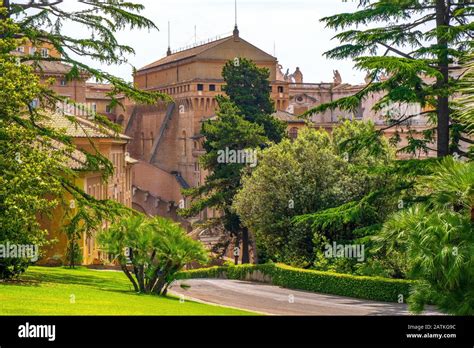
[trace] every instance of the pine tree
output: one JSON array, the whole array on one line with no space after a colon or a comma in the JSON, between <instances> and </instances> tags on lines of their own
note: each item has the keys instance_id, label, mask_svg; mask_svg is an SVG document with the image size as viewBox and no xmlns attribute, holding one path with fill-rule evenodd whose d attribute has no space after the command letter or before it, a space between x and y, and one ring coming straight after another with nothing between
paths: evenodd
<instances>
[{"instance_id":1,"label":"pine tree","mask_svg":"<svg viewBox=\"0 0 474 348\"><path fill-rule=\"evenodd\" d=\"M73 102L56 94L40 81L34 70L43 61L63 63L71 66L66 78L74 81L83 71L100 81L111 83L114 88L110 95L113 106L118 105L117 95L122 95L141 103L154 103L159 99L167 99L165 95L140 91L130 83L81 62L81 57L89 57L100 63L111 64L126 64L125 54L134 52L131 47L120 44L115 37L115 32L126 28L157 29L152 22L139 14L145 8L141 5L117 0L80 0L76 10L62 8L63 0L47 1L24 1L2 0L0 10L0 182L2 187L0 198L0 242L5 240L43 245L45 236L36 219L38 214L46 213L62 202L62 194L67 192L74 198L77 213L72 217L69 225L65 227L66 233L74 237L94 230L115 215L122 215L128 209L112 201L99 201L88 195L79 187L75 186L76 174L68 166L67 156L76 150L71 139L62 132L48 125L48 109L55 109L58 102ZM97 150L95 153L85 153L87 170L102 172L106 180L113 172L112 163ZM61 57L46 57L39 54L16 56L11 52L28 42L37 47L51 44ZM27 264L18 264L14 272L3 273L3 269L11 269L10 265L2 263L0 267L0 277L11 277L25 271ZM102 127L109 127L118 132L120 127L112 124L105 116L94 115L95 122ZM72 36L64 34L64 26L72 22L82 25L83 29ZM31 107L36 100L42 108ZM53 196L52 200L45 195Z\"/></svg>"},{"instance_id":2,"label":"pine tree","mask_svg":"<svg viewBox=\"0 0 474 348\"><path fill-rule=\"evenodd\" d=\"M284 123L273 117L275 110L274 102L271 98L270 92L271 88L269 81L270 74L267 68L258 68L255 63L244 58L242 58L237 61L229 61L223 68L223 76L226 82L223 90L229 98L239 109L246 120L263 126L266 136L273 142L278 143L285 137L286 127Z\"/></svg>"},{"instance_id":3,"label":"pine tree","mask_svg":"<svg viewBox=\"0 0 474 348\"><path fill-rule=\"evenodd\" d=\"M206 182L203 186L186 191L185 195L195 200L191 208L180 211L182 216L191 217L208 208L216 208L224 213L223 217L211 222L216 225L220 224L237 240L237 244L242 243L242 263L250 262L249 251L250 238L248 229L242 225L240 218L232 208L233 201L236 194L241 187L241 181L243 170L249 164L237 163L223 163L219 161L218 154L227 149L234 151L254 150L263 148L268 146L270 142L280 142L285 136L286 125L272 116L275 111L273 102L270 95L269 70L257 67L254 62L242 58L227 62L223 69L223 76L226 84L223 90L228 97L218 97L219 109L217 121L210 121L203 125L202 133L206 139L204 146L207 153L202 159L205 169L209 170L211 174L206 178Z\"/></svg>"},{"instance_id":4,"label":"pine tree","mask_svg":"<svg viewBox=\"0 0 474 348\"><path fill-rule=\"evenodd\" d=\"M241 112L228 98L221 96L217 98L219 109L217 115L218 119L214 121L208 121L203 125L202 134L207 138L203 146L207 153L200 159L204 167L211 174L206 178L205 185L187 190L183 193L194 200L190 208L181 210L180 215L187 217L193 217L208 208L213 208L223 212L223 217L211 220L211 225L221 225L237 240L237 244L242 243L242 263L249 263L249 232L241 223L239 216L233 211L232 206L234 198L241 186L241 178L243 169L253 163L243 163L236 158L224 158L223 155L226 151L230 154L239 151L253 151L265 145L268 140L264 135L263 127L244 119ZM255 157L248 159L256 161Z\"/></svg>"},{"instance_id":5,"label":"pine tree","mask_svg":"<svg viewBox=\"0 0 474 348\"><path fill-rule=\"evenodd\" d=\"M458 64L472 48L474 25L471 20L474 15L474 8L471 0L359 0L359 9L353 13L345 13L323 18L328 28L343 31L335 36L342 45L325 53L328 58L337 59L354 58L356 68L367 71L371 81L368 86L356 94L310 110L306 115L324 111L328 109L356 110L364 98L375 92L382 92L386 95L375 105L374 110L379 111L390 103L418 103L425 111L421 113L432 121L433 129L424 132L425 141L412 143L427 149L427 144L436 138L438 156L442 157L454 152L465 155L459 148L456 136L450 138L450 129L459 126L452 122L452 108L449 101L459 88L458 82L462 69ZM390 127L395 127L419 115L402 115L394 119L389 116Z\"/></svg>"}]
</instances>

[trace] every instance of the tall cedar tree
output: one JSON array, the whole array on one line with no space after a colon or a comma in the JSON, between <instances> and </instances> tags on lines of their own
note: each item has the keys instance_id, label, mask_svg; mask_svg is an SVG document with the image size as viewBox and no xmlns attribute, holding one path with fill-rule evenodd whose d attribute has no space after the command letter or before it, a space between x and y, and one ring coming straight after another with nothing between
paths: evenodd
<instances>
[{"instance_id":1,"label":"tall cedar tree","mask_svg":"<svg viewBox=\"0 0 474 348\"><path fill-rule=\"evenodd\" d=\"M269 140L278 143L284 138L286 130L286 125L272 116L275 111L274 102L270 96L271 87L269 83L270 74L268 69L257 67L254 62L241 57L241 59L227 62L223 69L223 76L226 83L223 90L234 104L238 107L241 113L247 121L263 126L265 133Z\"/></svg>"},{"instance_id":2,"label":"tall cedar tree","mask_svg":"<svg viewBox=\"0 0 474 348\"><path fill-rule=\"evenodd\" d=\"M217 121L207 121L203 126L202 133L206 138L204 145L206 153L201 159L201 163L210 173L204 185L184 191L184 194L194 200L190 208L181 210L180 215L191 218L207 208L214 208L224 212L223 217L210 221L211 225L222 225L238 242L242 241L242 263L249 263L249 234L247 229L242 226L239 216L234 213L232 206L235 195L241 187L241 181L242 171L246 165L241 163L220 163L219 152L226 149L235 150L255 149L264 146L268 140L264 135L263 126L245 120L240 111L228 98L220 96L217 100L219 105L218 117Z\"/></svg>"},{"instance_id":3,"label":"tall cedar tree","mask_svg":"<svg viewBox=\"0 0 474 348\"><path fill-rule=\"evenodd\" d=\"M185 195L196 200L190 208L181 211L181 215L187 217L195 216L204 209L212 207L223 211L224 217L211 222L211 224L222 224L227 231L236 238L238 243L242 242L242 263L249 263L249 245L250 241L248 229L243 226L238 215L234 213L232 206L235 195L241 187L242 171L246 165L235 163L218 163L218 153L227 148L233 150L258 149L268 146L269 141L279 143L285 136L286 125L272 116L275 111L274 103L270 95L271 87L269 81L270 74L268 69L258 68L255 63L244 58L240 58L226 63L222 74L226 83L223 91L227 93L227 98L222 97L218 98L220 110L218 121L211 121L203 125L202 133L206 138L204 146L207 153L202 160L205 168L211 172L203 186L198 188L185 191Z\"/></svg>"},{"instance_id":4,"label":"tall cedar tree","mask_svg":"<svg viewBox=\"0 0 474 348\"><path fill-rule=\"evenodd\" d=\"M474 25L470 20L474 15L474 8L471 0L359 0L359 10L353 13L344 13L321 19L328 27L337 30L345 30L335 36L342 45L325 53L327 57L334 59L354 58L357 68L366 71L371 81L368 86L356 94L315 108L307 112L306 116L329 109L357 110L362 100L374 92L385 92L385 96L374 106L374 110L381 110L390 103L417 103L425 110L423 114L429 116L434 128L423 133L424 137L423 141L417 141L412 137L411 146L420 147L427 151L429 143L436 138L438 156L442 157L454 152L466 156L459 147L459 134L464 132L463 126L452 119L452 108L449 100L459 88L459 75L462 75L462 69L458 64L472 48ZM398 126L418 115L402 115L394 118L388 115L389 126L385 129ZM389 77L383 80L382 76Z\"/></svg>"},{"instance_id":5,"label":"tall cedar tree","mask_svg":"<svg viewBox=\"0 0 474 348\"><path fill-rule=\"evenodd\" d=\"M63 0L47 1L24 1L2 0L0 8L0 49L6 63L0 67L8 69L8 64L24 63L19 66L40 68L41 63L46 61L63 63L72 67L65 79L73 80L79 77L83 71L100 81L111 83L114 87L110 94L112 107L120 104L116 96L121 95L141 103L153 104L159 99L169 100L167 96L157 93L140 91L131 84L119 78L81 62L80 57L88 57L102 64L127 64L126 55L135 53L133 48L119 43L115 37L116 32L126 29L157 29L154 23L139 14L144 10L143 5L117 0L79 0L74 8L66 7ZM21 105L11 105L16 99L5 100L0 109L0 133L9 134L8 129L19 128L18 134L28 133L28 139L40 139L44 144L54 144L50 151L61 152L61 148L67 148L69 153L75 148L71 139L62 132L47 125L48 114L41 108L32 108L33 101L39 101L41 105L54 110L58 102L75 103L56 94L46 86L39 86L31 69L25 68L22 73L26 76L31 75L30 80L37 86L34 94L25 94L21 99ZM55 168L43 179L55 188L58 184L75 199L74 208L67 209L70 219L65 231L73 241L84 232L90 232L103 224L104 219L109 219L115 214L123 213L123 207L111 201L99 201L88 195L74 184L75 177L65 160L59 168ZM113 165L98 150L93 153L85 153L87 159L85 166L90 170L103 172L105 179L113 173ZM35 46L51 45L62 55L59 57L44 57L38 53L16 57L10 52L30 41ZM119 127L112 124L105 116L94 115L94 119L97 124L119 131ZM72 22L81 25L83 29L72 36L64 34L63 28ZM41 211L30 211L35 206L26 204L25 208L31 216ZM6 82L5 86L14 86L20 82L17 78ZM24 187L37 185L35 177L31 177L30 183L24 183ZM20 158L27 152L24 148L19 150ZM28 231L34 227L26 224L23 228ZM17 233L23 233L20 229Z\"/></svg>"}]
</instances>

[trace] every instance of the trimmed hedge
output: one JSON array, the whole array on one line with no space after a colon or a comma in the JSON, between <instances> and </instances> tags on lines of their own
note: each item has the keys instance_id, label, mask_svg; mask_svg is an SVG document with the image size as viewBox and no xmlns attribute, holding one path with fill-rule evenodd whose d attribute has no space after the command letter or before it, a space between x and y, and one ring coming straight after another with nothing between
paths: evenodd
<instances>
[{"instance_id":1,"label":"trimmed hedge","mask_svg":"<svg viewBox=\"0 0 474 348\"><path fill-rule=\"evenodd\" d=\"M392 279L377 277L357 276L327 272L300 269L280 264L266 264L264 265L243 265L227 267L216 267L186 271L178 274L178 279L217 278L244 280L249 279L255 272L259 272L264 275L271 278L271 284L285 288L301 290L379 301L392 302L398 302L399 295L403 295L404 302L409 295L413 281Z\"/></svg>"}]
</instances>

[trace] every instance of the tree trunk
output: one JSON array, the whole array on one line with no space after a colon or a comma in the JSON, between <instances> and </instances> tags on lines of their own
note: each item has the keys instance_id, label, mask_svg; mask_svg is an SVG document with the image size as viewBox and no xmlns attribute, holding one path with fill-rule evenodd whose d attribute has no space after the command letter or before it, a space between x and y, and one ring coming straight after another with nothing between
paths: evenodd
<instances>
[{"instance_id":1,"label":"tree trunk","mask_svg":"<svg viewBox=\"0 0 474 348\"><path fill-rule=\"evenodd\" d=\"M439 94L438 98L437 117L437 149L438 157L443 157L450 154L449 150L450 136L449 125L450 119L449 98L447 90L449 82L449 65L448 42L444 35L445 30L441 30L438 34L437 39L437 44L439 49L438 58L438 67L443 77L438 77L436 85ZM449 9L444 0L436 0L436 25L438 29L449 26L450 22L449 13Z\"/></svg>"},{"instance_id":2,"label":"tree trunk","mask_svg":"<svg viewBox=\"0 0 474 348\"><path fill-rule=\"evenodd\" d=\"M6 8L9 13L10 7L10 0L2 0L2 7ZM9 17L8 13L4 15L0 15L0 20L4 20Z\"/></svg>"},{"instance_id":3,"label":"tree trunk","mask_svg":"<svg viewBox=\"0 0 474 348\"><path fill-rule=\"evenodd\" d=\"M257 251L257 247L255 237L251 234L250 233L250 238L253 252L254 260L254 264L258 264L259 263Z\"/></svg>"},{"instance_id":4,"label":"tree trunk","mask_svg":"<svg viewBox=\"0 0 474 348\"><path fill-rule=\"evenodd\" d=\"M247 228L243 228L242 233L242 264L246 264L250 263L249 250L249 232Z\"/></svg>"},{"instance_id":5,"label":"tree trunk","mask_svg":"<svg viewBox=\"0 0 474 348\"><path fill-rule=\"evenodd\" d=\"M121 264L121 268L122 270L133 285L136 293L140 292L139 288L135 280L131 274L130 273L126 265Z\"/></svg>"},{"instance_id":6,"label":"tree trunk","mask_svg":"<svg viewBox=\"0 0 474 348\"><path fill-rule=\"evenodd\" d=\"M160 270L156 269L153 276L147 283L146 290L147 288L147 293L149 293L153 292L154 287L155 287L159 277L158 273L159 271Z\"/></svg>"},{"instance_id":7,"label":"tree trunk","mask_svg":"<svg viewBox=\"0 0 474 348\"><path fill-rule=\"evenodd\" d=\"M136 277L139 289L139 292L143 293L147 293L146 292L144 281L144 278L143 267L141 266L134 266L134 270L135 276Z\"/></svg>"}]
</instances>

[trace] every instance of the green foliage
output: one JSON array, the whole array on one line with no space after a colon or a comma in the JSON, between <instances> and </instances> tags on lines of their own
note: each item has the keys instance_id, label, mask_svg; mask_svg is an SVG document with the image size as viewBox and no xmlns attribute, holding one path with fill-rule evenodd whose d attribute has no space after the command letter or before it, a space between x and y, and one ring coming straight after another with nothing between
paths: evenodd
<instances>
[{"instance_id":1,"label":"green foliage","mask_svg":"<svg viewBox=\"0 0 474 348\"><path fill-rule=\"evenodd\" d=\"M241 163L219 163L219 153L227 149L237 151L248 150L255 151L269 146L270 142L279 142L284 137L286 125L273 117L274 105L270 95L269 70L258 68L255 63L246 59L228 61L223 69L223 76L226 83L224 90L228 97L218 97L219 110L217 114L218 119L214 121L209 121L203 125L202 132L206 139L204 146L206 153L201 160L204 166L210 173L207 177L204 185L184 192L186 196L194 200L191 207L180 212L182 216L189 217L194 216L206 208L216 208L223 212L223 216L211 222L212 225L221 224L236 240L236 245L242 243L242 263L249 263L249 249L250 237L247 229L242 225L239 217L231 208L236 193L241 186L241 178L246 165Z\"/></svg>"},{"instance_id":2,"label":"green foliage","mask_svg":"<svg viewBox=\"0 0 474 348\"><path fill-rule=\"evenodd\" d=\"M396 0L361 0L357 11L350 13L342 13L321 19L330 28L340 32L335 36L341 45L325 53L327 57L334 59L354 59L357 68L366 72L371 81L368 86L352 96L341 98L333 102L321 105L307 112L307 116L329 110L339 110L355 111L364 99L374 94L381 95L381 99L374 105L374 111L381 111L385 106L395 103L407 104L414 103L425 109L423 114L429 117L433 127L430 131L421 133L411 129L408 135L411 144L403 150L416 155L418 150L427 151L427 143L437 140L439 157L445 156L454 151L459 151L459 138L456 134L455 125L451 124L452 112L449 99L459 91L460 83L454 73L458 67L453 63L457 60L462 60L467 53L472 52L472 34L473 24L471 20L474 11L469 1L460 0L449 1ZM385 117L388 123L387 128L395 128L419 115L404 114L395 116L386 113Z\"/></svg>"},{"instance_id":3,"label":"green foliage","mask_svg":"<svg viewBox=\"0 0 474 348\"><path fill-rule=\"evenodd\" d=\"M294 142L287 140L262 152L258 167L249 175L243 179L243 187L236 196L234 208L246 226L256 235L257 244L270 260L306 267L312 264L314 257L314 233L323 235L330 239L353 239L352 229L378 223L385 213L383 209L378 209L376 203L371 210L364 209L369 205L358 202L377 188L387 186L386 174L374 172L371 167L388 163L392 155L387 143L380 139L380 150L377 156L372 155L370 148L362 148L350 154L344 151L343 143L356 134L364 133L373 129L373 125L357 122L351 123L347 121L335 129L332 135L322 130L305 129ZM311 225L315 217L313 212L322 212L321 220L324 226ZM342 219L340 215L350 216L345 210L351 208L359 218ZM383 201L378 199L379 207L384 207ZM335 215L334 221L329 219L329 215Z\"/></svg>"},{"instance_id":4,"label":"green foliage","mask_svg":"<svg viewBox=\"0 0 474 348\"><path fill-rule=\"evenodd\" d=\"M146 92L136 89L132 84L114 76L85 64L75 58L87 56L102 64L113 65L120 65L128 63L126 55L135 53L134 48L121 44L114 35L119 31L129 29L139 29L158 30L157 26L151 21L139 14L146 9L143 5L131 2L112 0L99 1L95 0L81 0L82 9L73 10L65 9L60 3L50 3L46 2L27 4L12 0L7 9L6 18L14 20L19 29L19 33L15 36L30 40L35 45L40 46L45 43L52 44L62 57L42 57L39 53L21 58L22 62L30 61L35 63L43 61L59 62L68 64L73 67L67 77L70 81L77 78L81 72L85 71L97 79L110 83L114 86L114 91L110 94L115 104L119 103L116 96L121 93L138 102L147 104L155 102L157 98L169 99L167 96L154 92ZM75 32L75 36L66 35L63 30L65 24L72 22L80 23L83 29ZM31 8L38 10L33 12Z\"/></svg>"},{"instance_id":5,"label":"green foliage","mask_svg":"<svg viewBox=\"0 0 474 348\"><path fill-rule=\"evenodd\" d=\"M71 268L82 265L83 259L83 251L82 249L77 242L78 241L72 240L74 241L69 241L66 251L66 260L68 260L68 263Z\"/></svg>"},{"instance_id":6,"label":"green foliage","mask_svg":"<svg viewBox=\"0 0 474 348\"><path fill-rule=\"evenodd\" d=\"M226 149L238 151L257 148L266 141L262 127L248 121L240 115L240 111L228 98L218 97L219 109L217 113L218 119L214 121L207 121L203 126L202 132L206 139L204 146L206 154L202 156L201 161L205 169L209 170L210 174L206 178L205 185L185 191L188 197L197 199L190 208L181 210L180 214L187 217L194 216L206 208L213 207L225 211L228 217L225 222L231 232L238 232L240 223L235 223L229 208L232 203L235 194L240 185L241 172L246 165L241 163L219 163L219 152Z\"/></svg>"},{"instance_id":7,"label":"green foliage","mask_svg":"<svg viewBox=\"0 0 474 348\"><path fill-rule=\"evenodd\" d=\"M204 146L206 153L201 159L203 165L210 173L206 178L205 185L184 191L185 195L193 199L191 207L180 211L180 216L191 217L196 215L206 208L214 208L224 212L224 216L211 222L215 225L221 224L232 236L243 240L243 262L249 262L248 247L249 236L246 229L242 228L239 217L230 209L235 195L241 184L241 177L243 169L250 164L240 163L228 163L220 159L222 151L254 151L267 145L268 141L263 126L248 120L243 116L240 109L226 97L219 96L217 100L219 105L216 121L209 121L203 124L202 133L206 139Z\"/></svg>"},{"instance_id":8,"label":"green foliage","mask_svg":"<svg viewBox=\"0 0 474 348\"><path fill-rule=\"evenodd\" d=\"M1 316L52 316L62 320L61 316L174 316L178 317L187 316L219 316L254 315L254 313L212 305L199 303L186 299L184 303L174 296L167 297L145 296L133 292L129 281L122 272L108 272L81 267L73 270L65 267L30 267L22 277L22 282L0 283L0 292L2 297ZM74 304L69 304L70 294L74 294L76 300Z\"/></svg>"},{"instance_id":9,"label":"green foliage","mask_svg":"<svg viewBox=\"0 0 474 348\"><path fill-rule=\"evenodd\" d=\"M445 313L460 315L472 315L474 311L474 296L472 290L474 286L474 242L472 214L474 203L474 164L458 162L447 156L434 170L434 174L420 179L418 189L420 193L429 197L425 203L412 206L395 214L386 222L380 235L375 238L382 248L386 248L388 258L394 252L401 253L408 267L410 276L419 281L413 290L413 295L410 301L410 309L419 313L427 303L433 302Z\"/></svg>"},{"instance_id":10,"label":"green foliage","mask_svg":"<svg viewBox=\"0 0 474 348\"><path fill-rule=\"evenodd\" d=\"M418 202L424 202L428 199L425 195L417 193L416 188L418 177L432 175L436 169L437 159L421 160L394 161L368 168L370 174L384 178L386 184L377 186L362 198L342 205L313 213L295 217L293 220L297 226L311 228L315 233L313 241L315 246L316 258L313 267L319 270L328 270L343 273L350 273L362 275L377 275L395 278L408 278L408 267L403 251L394 248L389 251L385 248L380 248L372 237L378 234L386 220L395 212L414 205ZM353 260L335 259L328 259L323 256L322 247L333 241L344 244L353 243L365 245L366 257L364 262L357 262ZM334 234L338 231L348 231L344 234Z\"/></svg>"},{"instance_id":11,"label":"green foliage","mask_svg":"<svg viewBox=\"0 0 474 348\"><path fill-rule=\"evenodd\" d=\"M244 118L248 121L262 126L268 139L276 143L280 142L285 137L286 131L286 125L272 116L275 111L274 102L270 97L271 86L269 81L270 73L268 69L262 68L258 68L255 63L244 58L239 58L238 63L234 61L227 62L223 69L223 76L226 82L223 90L229 98L239 109Z\"/></svg>"},{"instance_id":12,"label":"green foliage","mask_svg":"<svg viewBox=\"0 0 474 348\"><path fill-rule=\"evenodd\" d=\"M472 55L468 57L469 61L465 64L467 70L460 82L461 86L461 96L456 100L457 104L454 106L455 112L453 116L453 120L460 129L460 134L458 134L458 139L469 144L469 156L473 158L474 149L472 137L474 133L474 86L473 88L474 80L474 56ZM469 136L463 136L463 132Z\"/></svg>"},{"instance_id":13,"label":"green foliage","mask_svg":"<svg viewBox=\"0 0 474 348\"><path fill-rule=\"evenodd\" d=\"M221 278L247 280L252 273L258 272L268 277L273 285L294 289L338 295L378 301L394 302L398 302L401 294L405 300L409 295L410 289L415 283L410 281L389 279L377 277L364 277L341 274L300 269L280 264L268 264L264 265L247 265L227 267L215 267L207 269L199 269L179 273L179 279L206 278Z\"/></svg>"},{"instance_id":14,"label":"green foliage","mask_svg":"<svg viewBox=\"0 0 474 348\"><path fill-rule=\"evenodd\" d=\"M55 198L62 190L61 182L50 178L61 173L70 173L69 169L63 170L66 159L71 150L68 146L56 151L53 148L54 143L51 138L38 139L36 130L32 124L28 127L23 126L24 119L19 117L25 106L29 104L41 90L38 83L38 78L31 73L31 68L17 64L13 57L4 52L15 46L13 39L1 39L2 29L12 27L8 23L4 23L0 28L0 244L9 243L13 244L42 246L46 244L45 237L46 232L41 229L37 220L38 216L47 215L59 202ZM16 276L25 271L30 262L23 259L1 259L0 264L0 277L9 279Z\"/></svg>"},{"instance_id":15,"label":"green foliage","mask_svg":"<svg viewBox=\"0 0 474 348\"><path fill-rule=\"evenodd\" d=\"M105 221L123 213L124 208L110 201L97 201L75 185L77 174L68 167L69 159L75 150L83 153L87 159L85 166L89 170L102 172L105 180L113 173L113 166L90 141L93 150L89 153L75 148L70 137L54 127L49 117L51 110L55 110L58 102L74 102L57 95L49 89L48 83L41 85L35 70L40 68L43 61L67 64L71 68L66 78L72 81L84 73L100 81L110 83L115 87L110 94L112 104L118 105L117 95L122 95L141 103L153 104L159 99L170 99L160 93L139 91L131 84L79 61L74 57L88 57L101 63L114 64L126 63L124 54L133 52L133 48L119 44L114 35L116 31L128 28L156 28L153 23L139 14L143 9L142 5L115 0L98 1L94 0L81 1L83 7L79 10L66 10L61 6L62 1L52 2L26 2L12 1L2 1L0 9L0 176L0 242L45 245L45 232L40 230L36 217L45 216L61 203L66 208L68 221L65 228L71 247L86 233L99 229ZM52 45L61 57L44 57L40 54L16 56L11 52L30 41L34 46ZM105 116L97 115L94 121L100 129L118 131ZM64 35L64 24L72 22L80 24L85 30L75 32L76 36ZM75 203L76 209L70 209L69 202L62 202L60 197L70 195ZM33 108L33 101L42 107ZM74 117L69 117L73 123L77 122ZM26 267L13 267L20 271ZM0 267L10 267L4 263ZM29 264L23 260L23 265Z\"/></svg>"},{"instance_id":16,"label":"green foliage","mask_svg":"<svg viewBox=\"0 0 474 348\"><path fill-rule=\"evenodd\" d=\"M175 279L178 272L188 264L193 262L204 263L208 260L207 253L199 242L192 240L179 225L169 220L159 217L148 220L143 215L127 217L116 223L110 229L98 235L98 240L104 251L114 256L117 261L137 292L166 295L169 286Z\"/></svg>"}]
</instances>

